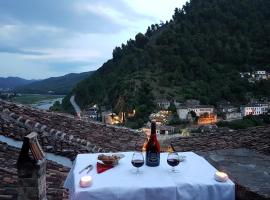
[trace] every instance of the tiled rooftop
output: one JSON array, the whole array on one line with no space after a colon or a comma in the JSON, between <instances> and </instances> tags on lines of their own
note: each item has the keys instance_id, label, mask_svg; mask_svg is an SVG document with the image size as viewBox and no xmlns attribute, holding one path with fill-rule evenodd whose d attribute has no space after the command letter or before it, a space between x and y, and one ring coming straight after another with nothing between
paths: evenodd
<instances>
[{"instance_id":1,"label":"tiled rooftop","mask_svg":"<svg viewBox=\"0 0 270 200\"><path fill-rule=\"evenodd\" d=\"M66 147L70 146L74 149L79 146L81 150L85 150L88 152L106 152L110 151L114 152L119 151L134 150L136 144L143 144L145 140L145 136L143 133L133 130L121 127L112 126L101 123L81 120L69 115L43 111L25 106L3 101L0 101L0 111L2 123L2 134L10 134L6 136L21 140L23 137L33 131L39 132L39 139L43 137L50 139L54 138L62 141ZM0 127L0 133L1 131L1 125Z\"/></svg>"},{"instance_id":2,"label":"tiled rooftop","mask_svg":"<svg viewBox=\"0 0 270 200\"><path fill-rule=\"evenodd\" d=\"M19 154L19 149L11 147L4 143L0 142L0 200L4 199L15 200L17 199L18 191L18 176L17 171L16 164ZM55 163L50 161L47 161L46 181L47 187L46 191L48 200L58 200L67 199L67 193L63 187L63 184L68 172L70 169L61 165Z\"/></svg>"},{"instance_id":3,"label":"tiled rooftop","mask_svg":"<svg viewBox=\"0 0 270 200\"><path fill-rule=\"evenodd\" d=\"M0 101L0 135L5 135L21 141L24 136L33 131L37 131L39 140L42 145L44 150L48 152L58 153L73 158L79 153L90 152L128 151L133 150L136 144L142 145L145 140L144 134L129 129L110 126L95 122L83 121L66 114L60 114L43 111L16 104ZM218 133L182 138L174 138L171 143L176 151L184 151L207 152L208 155L213 151L223 149L232 149L245 148L253 150L258 153L263 154L270 155L270 126L265 126L236 131L229 131ZM8 147L4 144L0 142L0 199L11 199L16 197L16 191L17 177L14 165L18 156L18 150ZM62 185L66 175L67 169L61 166L48 162L47 179L48 186L47 191L48 199L61 199L64 191ZM255 182L260 177L254 177Z\"/></svg>"},{"instance_id":4,"label":"tiled rooftop","mask_svg":"<svg viewBox=\"0 0 270 200\"><path fill-rule=\"evenodd\" d=\"M176 151L209 151L223 149L230 149L243 148L252 149L264 154L270 155L270 126L265 126L263 127L256 127L243 130L223 132L224 133L216 133L208 135L204 135L189 137L181 137L174 139L171 143Z\"/></svg>"}]
</instances>

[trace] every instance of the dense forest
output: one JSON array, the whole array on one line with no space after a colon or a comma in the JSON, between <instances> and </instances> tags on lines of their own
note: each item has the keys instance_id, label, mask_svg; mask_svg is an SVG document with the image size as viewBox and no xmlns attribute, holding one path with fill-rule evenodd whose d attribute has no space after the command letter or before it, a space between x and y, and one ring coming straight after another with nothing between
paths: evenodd
<instances>
[{"instance_id":1,"label":"dense forest","mask_svg":"<svg viewBox=\"0 0 270 200\"><path fill-rule=\"evenodd\" d=\"M113 58L109 60L90 77L80 82L72 92L76 94L76 100L82 107L94 103L112 106L115 110L127 112L134 109L138 110L136 117L142 122L146 120L146 116L154 109L153 100L166 98L181 101L192 98L198 99L204 104L214 104L221 100L227 100L239 104L247 102L250 97L270 96L270 81L265 81L250 83L246 79L241 79L239 73L244 71L265 70L270 71L270 0L192 0L180 8L176 8L171 20L164 23L150 25L145 34L139 33L132 39L113 50ZM63 101L63 109L71 111L69 100L70 94Z\"/></svg>"}]
</instances>

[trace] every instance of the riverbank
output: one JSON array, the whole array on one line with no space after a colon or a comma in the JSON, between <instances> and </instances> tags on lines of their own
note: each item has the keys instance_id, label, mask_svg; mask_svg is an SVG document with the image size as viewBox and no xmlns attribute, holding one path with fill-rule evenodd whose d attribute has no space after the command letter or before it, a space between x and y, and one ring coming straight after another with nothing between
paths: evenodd
<instances>
[{"instance_id":1,"label":"riverbank","mask_svg":"<svg viewBox=\"0 0 270 200\"><path fill-rule=\"evenodd\" d=\"M63 97L64 99L64 95L60 95L34 94L21 94L14 97L12 97L11 101L15 103L17 103L31 106L31 107L40 109L45 110L49 110L50 107L57 101L59 101L61 104Z\"/></svg>"}]
</instances>

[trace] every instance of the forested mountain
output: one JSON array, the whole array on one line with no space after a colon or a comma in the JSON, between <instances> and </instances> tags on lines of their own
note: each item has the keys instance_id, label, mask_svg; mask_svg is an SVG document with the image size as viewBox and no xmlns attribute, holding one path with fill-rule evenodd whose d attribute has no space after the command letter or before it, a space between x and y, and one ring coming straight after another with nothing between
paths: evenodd
<instances>
[{"instance_id":1,"label":"forested mountain","mask_svg":"<svg viewBox=\"0 0 270 200\"><path fill-rule=\"evenodd\" d=\"M8 77L6 78L0 77L0 88L5 89L14 89L16 87L25 85L31 83L35 82L37 80L27 80L22 78L16 77Z\"/></svg>"},{"instance_id":2,"label":"forested mountain","mask_svg":"<svg viewBox=\"0 0 270 200\"><path fill-rule=\"evenodd\" d=\"M76 84L92 74L92 72L84 72L82 73L73 73L67 74L63 76L57 77L53 77L35 82L30 84L15 88L16 93L17 92L25 93L38 94L46 94L50 91L54 93L55 94L68 94L73 88Z\"/></svg>"},{"instance_id":3,"label":"forested mountain","mask_svg":"<svg viewBox=\"0 0 270 200\"><path fill-rule=\"evenodd\" d=\"M109 60L90 77L80 82L72 92L76 94L76 100L82 107L90 103L109 104L117 110L127 111L132 109L143 110L145 115L150 112L153 107L149 101L151 94L144 98L141 94L146 91L152 91L154 98L162 98L182 100L191 98L198 99L205 104L214 104L222 99L237 103L245 103L250 96L270 96L270 81L262 81L254 84L240 78L239 72L263 69L270 72L270 0L192 0L181 9L176 8L171 21L165 23L152 25L148 28L145 34L140 33L136 35L135 40L130 39L127 43L115 48L113 52L113 58ZM67 97L63 102L63 108L69 111L70 105Z\"/></svg>"}]
</instances>

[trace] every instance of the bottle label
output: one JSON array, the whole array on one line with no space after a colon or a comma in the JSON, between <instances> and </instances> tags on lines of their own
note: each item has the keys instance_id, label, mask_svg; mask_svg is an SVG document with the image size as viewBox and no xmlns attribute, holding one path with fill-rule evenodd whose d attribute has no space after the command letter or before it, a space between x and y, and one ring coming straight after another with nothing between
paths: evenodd
<instances>
[{"instance_id":1,"label":"bottle label","mask_svg":"<svg viewBox=\"0 0 270 200\"><path fill-rule=\"evenodd\" d=\"M158 166L159 164L159 153L153 152L148 152L147 155L147 159L146 164L149 166Z\"/></svg>"}]
</instances>

